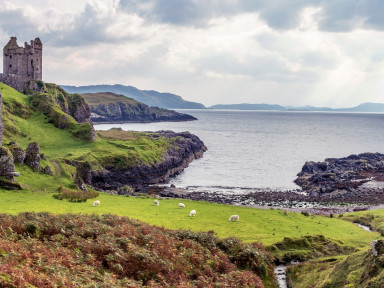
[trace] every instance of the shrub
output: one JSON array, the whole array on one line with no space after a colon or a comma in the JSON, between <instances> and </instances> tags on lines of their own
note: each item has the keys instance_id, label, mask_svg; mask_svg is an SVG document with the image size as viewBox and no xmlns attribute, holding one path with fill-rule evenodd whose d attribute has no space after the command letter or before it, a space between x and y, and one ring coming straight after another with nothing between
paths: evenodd
<instances>
[{"instance_id":1,"label":"shrub","mask_svg":"<svg viewBox=\"0 0 384 288\"><path fill-rule=\"evenodd\" d=\"M265 267L263 260L266 256L258 245L245 245L233 260L222 251L211 244L219 240L210 233L191 233L187 231L173 231L153 226L131 219L114 215L54 215L46 213L23 213L15 216L0 214L1 227L0 232L0 287L146 287L248 287L259 288L263 287L260 277L250 271L243 271L230 262L235 260L245 269L263 272ZM225 245L229 250L232 240L225 240ZM202 244L189 238L197 238ZM240 244L237 239L234 243Z\"/></svg>"},{"instance_id":2,"label":"shrub","mask_svg":"<svg viewBox=\"0 0 384 288\"><path fill-rule=\"evenodd\" d=\"M59 200L61 200L65 199L71 202L85 202L89 199L95 198L99 196L98 192L91 191L71 190L62 186L60 186L58 190L59 190L60 194L54 194L53 197Z\"/></svg>"},{"instance_id":3,"label":"shrub","mask_svg":"<svg viewBox=\"0 0 384 288\"><path fill-rule=\"evenodd\" d=\"M306 211L302 211L301 214L307 217L311 215Z\"/></svg>"}]
</instances>

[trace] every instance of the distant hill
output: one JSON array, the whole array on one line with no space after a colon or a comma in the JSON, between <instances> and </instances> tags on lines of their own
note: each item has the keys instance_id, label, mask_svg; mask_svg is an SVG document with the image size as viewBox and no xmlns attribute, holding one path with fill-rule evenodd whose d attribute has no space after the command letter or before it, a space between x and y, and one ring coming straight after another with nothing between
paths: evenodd
<instances>
[{"instance_id":1,"label":"distant hill","mask_svg":"<svg viewBox=\"0 0 384 288\"><path fill-rule=\"evenodd\" d=\"M230 104L226 105L220 104L209 107L211 109L225 109L244 110L286 110L286 108L282 106L278 105L264 104L253 104L244 103L240 104Z\"/></svg>"},{"instance_id":2,"label":"distant hill","mask_svg":"<svg viewBox=\"0 0 384 288\"><path fill-rule=\"evenodd\" d=\"M323 111L344 112L384 112L384 103L363 103L355 107L347 108L333 108L325 107L303 106L296 107L290 106L283 106L275 104L250 104L244 103L242 104L220 104L209 107L209 109L223 109L246 110L264 110L287 111L319 111L319 112Z\"/></svg>"},{"instance_id":3,"label":"distant hill","mask_svg":"<svg viewBox=\"0 0 384 288\"><path fill-rule=\"evenodd\" d=\"M334 109L334 111L344 111L349 112L347 111L356 112L384 112L384 103L372 103L366 102L368 103L363 103L357 106L352 108Z\"/></svg>"},{"instance_id":4,"label":"distant hill","mask_svg":"<svg viewBox=\"0 0 384 288\"><path fill-rule=\"evenodd\" d=\"M80 93L78 94L90 93L109 92L121 95L132 98L149 106L154 106L162 108L173 109L204 109L205 107L203 104L195 102L186 101L181 97L177 95L169 93L161 93L156 91L150 90L141 90L135 87L131 86L126 86L118 84L114 85L101 85L79 86L73 86L61 85L61 87L70 93Z\"/></svg>"},{"instance_id":5,"label":"distant hill","mask_svg":"<svg viewBox=\"0 0 384 288\"><path fill-rule=\"evenodd\" d=\"M197 120L196 118L190 115L162 108L152 107L128 97L108 92L102 93L89 93L81 94L88 104L91 112L91 118L94 123L107 122L111 123L116 122L149 122L172 121L186 121Z\"/></svg>"}]
</instances>

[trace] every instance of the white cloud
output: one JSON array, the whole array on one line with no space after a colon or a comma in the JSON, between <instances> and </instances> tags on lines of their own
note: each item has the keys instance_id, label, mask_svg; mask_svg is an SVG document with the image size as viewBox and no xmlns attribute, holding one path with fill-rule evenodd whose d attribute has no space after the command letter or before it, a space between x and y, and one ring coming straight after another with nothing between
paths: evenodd
<instances>
[{"instance_id":1,"label":"white cloud","mask_svg":"<svg viewBox=\"0 0 384 288\"><path fill-rule=\"evenodd\" d=\"M381 101L382 81L384 70L384 19L379 17L381 1L345 1L341 0L317 1L283 1L209 0L205 1L191 0L130 0L64 1L42 0L33 1L19 0L4 0L4 5L0 6L0 42L5 44L13 34L18 37L20 44L38 36L42 39L44 46L44 80L51 82L76 85L117 83L179 94L188 100L199 101L209 105L219 103L271 103L301 105L351 106L366 101Z\"/></svg>"}]
</instances>

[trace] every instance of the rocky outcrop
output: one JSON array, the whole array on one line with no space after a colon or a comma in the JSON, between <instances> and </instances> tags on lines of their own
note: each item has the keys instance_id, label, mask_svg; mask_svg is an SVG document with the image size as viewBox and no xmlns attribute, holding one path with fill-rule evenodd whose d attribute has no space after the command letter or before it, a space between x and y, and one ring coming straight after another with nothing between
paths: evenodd
<instances>
[{"instance_id":1,"label":"rocky outcrop","mask_svg":"<svg viewBox=\"0 0 384 288\"><path fill-rule=\"evenodd\" d=\"M0 146L2 145L3 131L4 128L3 125L2 113L0 113ZM2 112L2 95L0 91L0 112Z\"/></svg>"},{"instance_id":2,"label":"rocky outcrop","mask_svg":"<svg viewBox=\"0 0 384 288\"><path fill-rule=\"evenodd\" d=\"M12 154L14 159L14 162L23 165L24 163L24 162L26 155L25 151L15 143L13 142L9 144L9 147L8 147Z\"/></svg>"},{"instance_id":3,"label":"rocky outcrop","mask_svg":"<svg viewBox=\"0 0 384 288\"><path fill-rule=\"evenodd\" d=\"M331 158L327 159L323 162L306 162L303 167L301 172L297 174L298 178L294 182L307 192L312 196L320 196L327 193L334 193L334 194L354 191L360 188L365 183L372 181L384 182L384 155L379 153L363 153L358 155L353 155L343 158Z\"/></svg>"},{"instance_id":4,"label":"rocky outcrop","mask_svg":"<svg viewBox=\"0 0 384 288\"><path fill-rule=\"evenodd\" d=\"M28 95L32 95L36 93L45 93L45 86L43 81L30 80L25 86L24 93Z\"/></svg>"},{"instance_id":5,"label":"rocky outcrop","mask_svg":"<svg viewBox=\"0 0 384 288\"><path fill-rule=\"evenodd\" d=\"M51 167L48 165L43 169L43 173L51 176L53 175L53 171Z\"/></svg>"},{"instance_id":6,"label":"rocky outcrop","mask_svg":"<svg viewBox=\"0 0 384 288\"><path fill-rule=\"evenodd\" d=\"M136 189L147 185L165 182L171 177L181 172L192 161L201 157L207 149L203 142L196 136L187 132L181 133L177 133L170 131L162 131L152 135L155 138L161 137L174 138L175 140L174 144L168 149L161 162L151 165L139 165L132 167L124 168L120 169L115 167L105 167L102 169L92 170L86 164L83 168L84 172L77 172L78 175L84 175L84 182L100 190L117 190L126 185ZM88 178L90 173L91 179ZM80 170L78 165L77 170Z\"/></svg>"},{"instance_id":7,"label":"rocky outcrop","mask_svg":"<svg viewBox=\"0 0 384 288\"><path fill-rule=\"evenodd\" d=\"M126 186L119 188L118 193L118 195L131 195L133 194L133 190L130 186L126 185Z\"/></svg>"},{"instance_id":8,"label":"rocky outcrop","mask_svg":"<svg viewBox=\"0 0 384 288\"><path fill-rule=\"evenodd\" d=\"M47 117L49 122L53 123L57 128L69 130L75 137L88 141L96 141L96 135L90 116L89 107L81 95L75 94L71 95L57 85L50 83L45 83L41 82L44 86L44 90L47 93L40 93L34 94L31 98L31 105L43 112Z\"/></svg>"},{"instance_id":9,"label":"rocky outcrop","mask_svg":"<svg viewBox=\"0 0 384 288\"><path fill-rule=\"evenodd\" d=\"M119 102L115 103L111 103L94 105L90 105L91 115L92 121L96 123L99 122L106 122L110 123L117 122L150 122L173 121L188 121L197 120L196 118L190 115L156 107L150 107L142 103L138 102L134 104L130 104Z\"/></svg>"},{"instance_id":10,"label":"rocky outcrop","mask_svg":"<svg viewBox=\"0 0 384 288\"><path fill-rule=\"evenodd\" d=\"M17 171L16 173L15 170L14 162L12 154L9 149L6 148L2 146L0 146L0 176L4 176L9 179L13 179L14 175L16 177L20 175Z\"/></svg>"},{"instance_id":11,"label":"rocky outcrop","mask_svg":"<svg viewBox=\"0 0 384 288\"><path fill-rule=\"evenodd\" d=\"M26 150L26 152L25 163L36 171L39 172L40 172L40 147L38 143L36 142L31 142L28 146Z\"/></svg>"}]
</instances>

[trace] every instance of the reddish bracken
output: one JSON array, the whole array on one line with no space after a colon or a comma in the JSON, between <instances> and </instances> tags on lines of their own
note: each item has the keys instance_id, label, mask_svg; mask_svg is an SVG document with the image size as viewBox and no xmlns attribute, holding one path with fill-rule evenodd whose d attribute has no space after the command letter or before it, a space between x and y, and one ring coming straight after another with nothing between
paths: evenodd
<instances>
[{"instance_id":1,"label":"reddish bracken","mask_svg":"<svg viewBox=\"0 0 384 288\"><path fill-rule=\"evenodd\" d=\"M220 240L211 233L184 231L173 231L145 224L133 219L111 215L54 215L46 213L25 213L14 216L0 214L0 287L24 287L31 285L38 287L184 287L213 287L217 285L224 287L264 287L259 276L265 276L270 269L272 259L261 245L244 245L239 240L232 238ZM250 253L245 251L255 251Z\"/></svg>"}]
</instances>

